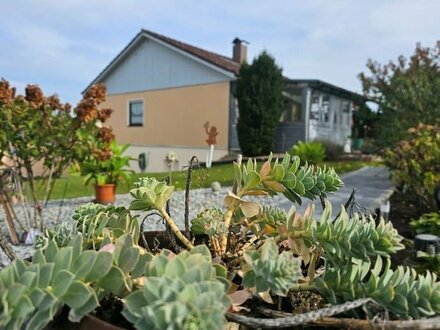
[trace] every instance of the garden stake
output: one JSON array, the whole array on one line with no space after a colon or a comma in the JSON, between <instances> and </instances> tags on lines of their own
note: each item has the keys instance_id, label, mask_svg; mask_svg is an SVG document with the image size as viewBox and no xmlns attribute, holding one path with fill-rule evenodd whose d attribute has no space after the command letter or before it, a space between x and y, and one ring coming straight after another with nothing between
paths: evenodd
<instances>
[{"instance_id":1,"label":"garden stake","mask_svg":"<svg viewBox=\"0 0 440 330\"><path fill-rule=\"evenodd\" d=\"M189 196L191 183L192 181L192 169L195 167L200 167L197 156L193 156L190 161L189 164L188 168L186 185L185 194L185 211L184 216L185 236L189 239L191 239L190 235L189 224L189 208L190 198Z\"/></svg>"}]
</instances>

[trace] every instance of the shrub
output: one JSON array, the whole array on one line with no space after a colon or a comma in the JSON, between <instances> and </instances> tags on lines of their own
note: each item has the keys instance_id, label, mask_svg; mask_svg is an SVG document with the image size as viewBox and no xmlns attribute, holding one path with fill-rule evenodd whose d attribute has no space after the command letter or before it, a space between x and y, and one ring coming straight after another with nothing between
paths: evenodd
<instances>
[{"instance_id":1,"label":"shrub","mask_svg":"<svg viewBox=\"0 0 440 330\"><path fill-rule=\"evenodd\" d=\"M344 147L331 141L325 140L316 140L313 142L322 144L325 150L325 160L335 160L339 158L344 152Z\"/></svg>"},{"instance_id":2,"label":"shrub","mask_svg":"<svg viewBox=\"0 0 440 330\"><path fill-rule=\"evenodd\" d=\"M320 142L311 142L305 143L300 140L297 144L292 146L288 153L292 156L298 156L302 161L307 162L311 164L316 164L320 163L324 160L325 156L325 150L324 145Z\"/></svg>"},{"instance_id":3,"label":"shrub","mask_svg":"<svg viewBox=\"0 0 440 330\"><path fill-rule=\"evenodd\" d=\"M391 169L394 182L408 193L413 195L416 202L421 210L432 211L436 209L434 194L435 189L440 183L440 126L422 125L409 129L408 132L409 138L400 142L392 149L385 150L385 163Z\"/></svg>"},{"instance_id":4,"label":"shrub","mask_svg":"<svg viewBox=\"0 0 440 330\"><path fill-rule=\"evenodd\" d=\"M279 119L282 111L282 92L283 84L282 69L278 67L274 59L266 52L264 51L249 65L245 63L241 66L239 76L237 82L237 89L236 94L238 103L239 113L237 128L237 132L242 152L247 156L267 155L271 151L273 144L273 137L276 129L279 123Z\"/></svg>"},{"instance_id":5,"label":"shrub","mask_svg":"<svg viewBox=\"0 0 440 330\"><path fill-rule=\"evenodd\" d=\"M419 219L411 221L410 224L411 227L416 234L422 234L427 233L435 235L440 236L440 213L436 212L432 212L434 213L430 213L422 215Z\"/></svg>"}]
</instances>

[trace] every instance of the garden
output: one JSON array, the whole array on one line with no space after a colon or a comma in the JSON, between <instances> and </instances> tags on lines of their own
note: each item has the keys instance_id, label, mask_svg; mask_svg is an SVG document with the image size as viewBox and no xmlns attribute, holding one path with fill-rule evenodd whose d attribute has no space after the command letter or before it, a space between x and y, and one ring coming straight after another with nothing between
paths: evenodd
<instances>
[{"instance_id":1,"label":"garden","mask_svg":"<svg viewBox=\"0 0 440 330\"><path fill-rule=\"evenodd\" d=\"M0 271L0 329L55 329L72 327L118 329L207 329L290 328L306 326L317 328L435 328L440 314L440 283L437 279L440 268L440 219L438 211L440 176L440 128L434 123L412 125L385 137L393 147L382 148L383 161L390 169L396 189L391 200L391 212L388 222L376 214L349 212L346 208L330 204L329 197L343 187L341 173L361 167L363 162L325 162L326 148L321 142L299 143L282 155L269 154L263 159L248 158L202 170L194 158L184 171L146 175L134 174L128 167L131 158L125 155L126 145L119 145L106 123L113 110L99 107L105 98L105 86L97 85L89 89L75 108L63 103L55 96L46 97L37 85L28 85L24 96L16 94L7 81L0 80L0 199L5 225L0 238L1 249L12 261ZM189 211L197 202L188 196L191 189L211 186L213 180L231 188L218 191L223 204L194 213ZM71 217L52 223L45 217L45 208L53 201L85 196ZM24 241L35 244L31 257L17 258L11 245L20 245ZM318 200L323 210L322 216L315 217L314 205L299 213L296 208L309 200ZM185 211L178 214L169 206L180 190ZM412 239L415 233L439 238L418 246ZM274 199L288 200L292 206L288 212L272 206ZM113 205L116 188L121 195L128 192L126 205ZM145 230L150 222L160 223L164 230L161 234ZM94 190L101 203L88 203ZM101 188L107 188L111 194L98 197ZM363 76L367 88L375 82ZM177 217L183 218L183 227L178 225ZM84 181L95 186L84 188Z\"/></svg>"}]
</instances>

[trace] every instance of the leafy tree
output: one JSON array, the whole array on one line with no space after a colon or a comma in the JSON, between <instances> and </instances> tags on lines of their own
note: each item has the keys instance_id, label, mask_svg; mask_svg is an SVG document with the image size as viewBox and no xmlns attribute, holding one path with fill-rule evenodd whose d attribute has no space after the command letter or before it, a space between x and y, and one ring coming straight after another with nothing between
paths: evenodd
<instances>
[{"instance_id":1,"label":"leafy tree","mask_svg":"<svg viewBox=\"0 0 440 330\"><path fill-rule=\"evenodd\" d=\"M242 152L246 155L252 156L269 154L272 149L274 135L282 110L282 86L283 82L282 73L282 69L277 66L274 59L264 50L249 66L246 62L241 66L239 77L237 81L237 89L236 94L238 102L239 112L239 117L237 127L239 141Z\"/></svg>"},{"instance_id":2,"label":"leafy tree","mask_svg":"<svg viewBox=\"0 0 440 330\"><path fill-rule=\"evenodd\" d=\"M379 124L379 134L378 145L382 147L391 146L406 137L408 129L416 126L420 123L425 124L438 124L440 119L440 70L440 42L433 48L423 47L418 43L413 55L408 59L401 55L395 63L391 61L384 66L370 59L367 64L369 74L362 73L358 76L362 80L364 94L371 100L378 103L381 116Z\"/></svg>"},{"instance_id":3,"label":"leafy tree","mask_svg":"<svg viewBox=\"0 0 440 330\"><path fill-rule=\"evenodd\" d=\"M98 157L101 161L111 157L110 144L115 139L111 129L103 124L110 116L113 110L98 107L105 99L105 86L101 84L92 86L85 94L76 107L72 109L70 104L61 102L57 95L45 96L43 92L38 85L28 85L25 89L25 95L16 95L16 89L10 86L8 81L0 79L0 166L12 166L19 179L28 186L29 190L28 200L33 204L35 225L37 227L37 218L41 219L41 228L43 224L41 214L42 210L37 192L39 187L45 187L45 203L49 198L56 178L62 174L72 163L93 157ZM36 168L40 169L39 173L35 172Z\"/></svg>"},{"instance_id":4,"label":"leafy tree","mask_svg":"<svg viewBox=\"0 0 440 330\"><path fill-rule=\"evenodd\" d=\"M361 104L357 110L353 112L352 136L356 138L376 138L378 131L378 125L380 124L380 120L381 116L376 112L372 110L365 104Z\"/></svg>"}]
</instances>

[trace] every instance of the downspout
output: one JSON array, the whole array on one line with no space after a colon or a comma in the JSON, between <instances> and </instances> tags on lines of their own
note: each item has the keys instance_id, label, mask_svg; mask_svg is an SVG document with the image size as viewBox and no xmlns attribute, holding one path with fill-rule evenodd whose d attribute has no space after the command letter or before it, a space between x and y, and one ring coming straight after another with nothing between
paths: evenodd
<instances>
[{"instance_id":1,"label":"downspout","mask_svg":"<svg viewBox=\"0 0 440 330\"><path fill-rule=\"evenodd\" d=\"M304 117L305 137L305 142L309 142L309 127L310 123L309 122L310 114L311 94L311 90L310 88L306 88L306 92L304 113L305 113Z\"/></svg>"}]
</instances>

